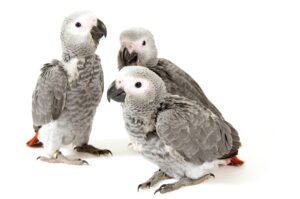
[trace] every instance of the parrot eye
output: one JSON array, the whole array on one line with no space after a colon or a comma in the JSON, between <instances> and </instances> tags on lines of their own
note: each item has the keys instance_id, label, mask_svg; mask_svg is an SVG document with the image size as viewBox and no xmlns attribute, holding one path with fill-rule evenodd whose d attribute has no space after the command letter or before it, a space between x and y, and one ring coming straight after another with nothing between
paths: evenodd
<instances>
[{"instance_id":1,"label":"parrot eye","mask_svg":"<svg viewBox=\"0 0 300 199\"><path fill-rule=\"evenodd\" d=\"M140 82L136 82L135 85L136 88L140 88L142 85L142 83Z\"/></svg>"},{"instance_id":2,"label":"parrot eye","mask_svg":"<svg viewBox=\"0 0 300 199\"><path fill-rule=\"evenodd\" d=\"M81 27L81 23L80 22L76 22L75 26L78 28Z\"/></svg>"},{"instance_id":3,"label":"parrot eye","mask_svg":"<svg viewBox=\"0 0 300 199\"><path fill-rule=\"evenodd\" d=\"M142 45L145 46L146 45L146 41L144 39Z\"/></svg>"}]
</instances>

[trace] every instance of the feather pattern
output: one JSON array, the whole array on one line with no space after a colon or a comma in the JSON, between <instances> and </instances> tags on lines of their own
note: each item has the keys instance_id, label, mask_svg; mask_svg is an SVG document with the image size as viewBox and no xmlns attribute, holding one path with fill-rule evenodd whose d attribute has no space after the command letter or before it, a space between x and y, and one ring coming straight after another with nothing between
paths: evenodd
<instances>
[{"instance_id":1,"label":"feather pattern","mask_svg":"<svg viewBox=\"0 0 300 199\"><path fill-rule=\"evenodd\" d=\"M50 64L46 64L43 68L35 90L33 94L32 109L32 113L34 126L44 126L45 132L50 125L46 125L52 122L50 135L55 134L60 136L48 136L44 141L46 145L52 143L52 146L57 146L49 149L50 153L58 149L61 145L73 143L73 144L78 145L86 144L88 142L91 130L94 115L97 107L101 99L104 88L103 79L103 72L101 66L100 58L96 55L91 55L77 61L78 78L69 83L68 78L68 74L64 67L63 63L56 60Z\"/></svg>"}]
</instances>

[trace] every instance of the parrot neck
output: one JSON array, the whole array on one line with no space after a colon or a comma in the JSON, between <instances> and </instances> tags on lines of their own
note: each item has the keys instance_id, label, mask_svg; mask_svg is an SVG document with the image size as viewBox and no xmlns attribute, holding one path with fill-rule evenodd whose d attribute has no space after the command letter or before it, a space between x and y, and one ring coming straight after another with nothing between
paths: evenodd
<instances>
[{"instance_id":1,"label":"parrot neck","mask_svg":"<svg viewBox=\"0 0 300 199\"><path fill-rule=\"evenodd\" d=\"M81 58L91 57L95 54L93 53L89 53L81 55L77 55L73 53L65 52L63 52L62 58L64 62L68 62L74 58L80 59Z\"/></svg>"},{"instance_id":2,"label":"parrot neck","mask_svg":"<svg viewBox=\"0 0 300 199\"><path fill-rule=\"evenodd\" d=\"M125 109L125 110L138 115L143 117L147 117L148 115L152 115L155 111L156 110L155 106L146 106L142 105L140 106L136 104L123 104L123 109Z\"/></svg>"},{"instance_id":3,"label":"parrot neck","mask_svg":"<svg viewBox=\"0 0 300 199\"><path fill-rule=\"evenodd\" d=\"M152 103L151 102L147 105L143 105L139 106L137 103L123 104L122 105L125 112L129 112L136 116L138 115L139 117L143 118L147 118L151 116L155 115L159 112L165 109L164 104L166 103L162 102L158 102Z\"/></svg>"},{"instance_id":4,"label":"parrot neck","mask_svg":"<svg viewBox=\"0 0 300 199\"><path fill-rule=\"evenodd\" d=\"M152 67L157 65L158 63L158 57L157 59L156 57L151 59L144 65L147 67Z\"/></svg>"}]
</instances>

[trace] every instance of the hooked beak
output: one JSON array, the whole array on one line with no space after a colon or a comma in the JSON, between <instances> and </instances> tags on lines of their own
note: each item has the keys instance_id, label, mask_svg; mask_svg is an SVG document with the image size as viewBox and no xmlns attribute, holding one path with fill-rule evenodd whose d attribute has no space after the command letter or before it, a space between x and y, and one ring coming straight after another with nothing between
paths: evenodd
<instances>
[{"instance_id":1,"label":"hooked beak","mask_svg":"<svg viewBox=\"0 0 300 199\"><path fill-rule=\"evenodd\" d=\"M122 56L123 60L125 66L136 65L137 63L138 58L138 54L137 53L133 51L131 54L126 47L125 47L123 51L123 52Z\"/></svg>"},{"instance_id":2,"label":"hooked beak","mask_svg":"<svg viewBox=\"0 0 300 199\"><path fill-rule=\"evenodd\" d=\"M98 44L100 39L104 36L106 37L107 35L107 31L106 27L104 23L98 19L97 20L97 25L92 28L90 32L94 41L97 46Z\"/></svg>"},{"instance_id":3,"label":"hooked beak","mask_svg":"<svg viewBox=\"0 0 300 199\"><path fill-rule=\"evenodd\" d=\"M115 80L114 82L112 82L108 89L107 94L107 98L110 103L110 99L111 99L117 102L124 102L125 100L126 95L125 91L121 88L117 89L115 84Z\"/></svg>"}]
</instances>

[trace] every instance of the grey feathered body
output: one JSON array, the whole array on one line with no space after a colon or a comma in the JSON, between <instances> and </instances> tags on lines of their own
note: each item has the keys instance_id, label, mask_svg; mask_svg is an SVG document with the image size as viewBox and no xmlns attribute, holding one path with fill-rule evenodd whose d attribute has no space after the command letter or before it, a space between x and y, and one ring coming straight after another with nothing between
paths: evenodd
<instances>
[{"instance_id":1,"label":"grey feathered body","mask_svg":"<svg viewBox=\"0 0 300 199\"><path fill-rule=\"evenodd\" d=\"M232 149L231 153L227 154L224 158L233 157L231 156L236 155L240 146L240 139L237 135L239 134L234 127L224 119L221 113L210 101L206 96L201 88L193 78L173 63L167 59L159 58L157 64L154 66L145 66L154 72L163 79L166 86L167 92L176 95L183 96L187 98L195 101L199 104L208 109L223 120L231 129L234 133L234 145Z\"/></svg>"},{"instance_id":2,"label":"grey feathered body","mask_svg":"<svg viewBox=\"0 0 300 199\"><path fill-rule=\"evenodd\" d=\"M159 166L161 170L172 177L178 178L186 176L190 178L198 178L209 172L219 164L223 163L220 159L231 151L233 147L233 137L238 136L221 118L202 105L200 106L195 102L180 96L172 95L167 95L161 104L157 107L150 105L146 107L130 107L123 103L123 114L126 127L132 142L136 145L137 149L143 156Z\"/></svg>"},{"instance_id":3,"label":"grey feathered body","mask_svg":"<svg viewBox=\"0 0 300 199\"><path fill-rule=\"evenodd\" d=\"M74 63L76 68L76 76L74 79L70 79L70 75L66 69L66 65L73 60L66 62L54 61L50 64L46 64L43 69L35 90L33 94L32 109L32 113L34 126L43 126L42 128L41 135L44 139L46 151L50 154L59 149L62 145L66 145L72 143L75 145L87 144L92 126L93 118L102 96L104 86L103 81L103 72L101 66L100 58L96 55L92 55L79 59Z\"/></svg>"}]
</instances>

